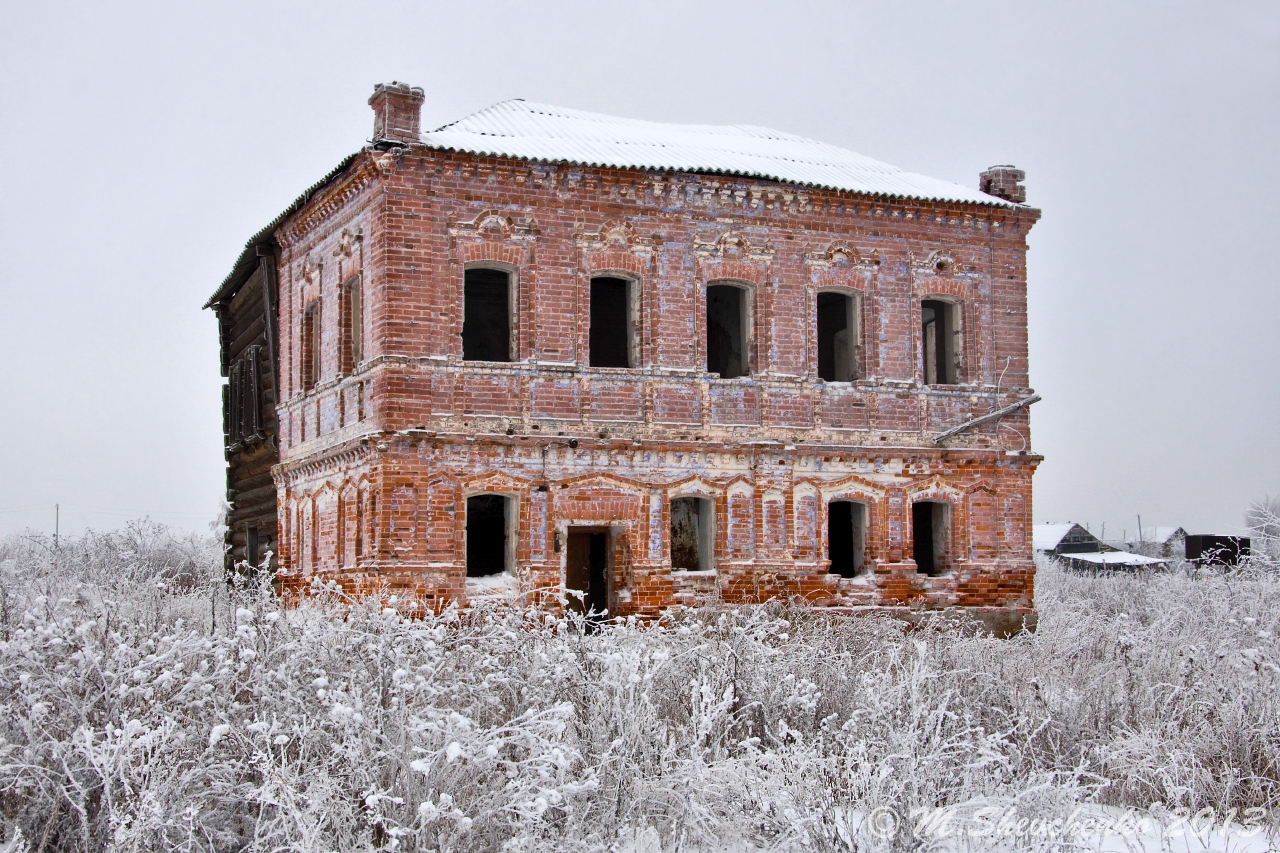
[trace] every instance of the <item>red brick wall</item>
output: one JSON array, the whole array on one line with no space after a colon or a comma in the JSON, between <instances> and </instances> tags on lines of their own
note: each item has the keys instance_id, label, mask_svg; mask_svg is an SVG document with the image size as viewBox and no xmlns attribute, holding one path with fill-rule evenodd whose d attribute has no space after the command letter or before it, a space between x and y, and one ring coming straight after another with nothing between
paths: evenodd
<instances>
[{"instance_id":1,"label":"red brick wall","mask_svg":"<svg viewBox=\"0 0 1280 853\"><path fill-rule=\"evenodd\" d=\"M429 601L465 600L465 497L499 491L517 501L515 572L519 585L534 599L562 583L564 549L555 550L555 533L575 524L609 528L612 545L612 606L617 612L653 614L675 601L754 600L780 595L848 605L1030 609L1033 571L1028 533L1033 468L1026 411L934 446L932 435L1027 395L1025 235L1039 215L1033 209L883 200L754 180L531 163L414 148L367 152L279 227L282 462L278 467L283 577L299 580L318 571L363 587L387 586ZM515 362L484 364L461 362L462 277L470 264L508 269L515 289ZM588 368L590 278L603 272L636 282L639 368L631 370ZM702 318L708 281L744 283L751 291L751 376L724 381L701 372L707 344ZM857 296L862 326L858 382L826 383L817 380L815 294L832 287ZM715 498L716 575L702 578L672 577L666 530L670 497L693 492ZM958 301L962 337L960 386L921 387L920 300L931 295ZM842 580L826 573L826 501L854 499L868 505L867 573ZM953 564L942 577L923 577L911 561L910 504L922 495L950 503ZM354 275L363 289L363 362L343 370L340 287ZM321 306L320 382L308 393L302 388L302 311L317 299Z\"/></svg>"}]
</instances>

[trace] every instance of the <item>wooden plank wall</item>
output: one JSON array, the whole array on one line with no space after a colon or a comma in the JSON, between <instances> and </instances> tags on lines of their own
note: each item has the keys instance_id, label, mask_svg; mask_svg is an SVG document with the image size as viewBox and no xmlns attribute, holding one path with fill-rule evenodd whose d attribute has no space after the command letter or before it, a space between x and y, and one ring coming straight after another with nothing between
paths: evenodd
<instances>
[{"instance_id":1,"label":"wooden plank wall","mask_svg":"<svg viewBox=\"0 0 1280 853\"><path fill-rule=\"evenodd\" d=\"M248 558L248 546L251 528L257 530L259 561L271 550L271 570L277 568L278 536L276 490L270 469L279 459L276 416L277 382L275 331L278 309L278 295L274 255L268 249L255 270L229 298L216 306L224 333L223 370L229 381L224 388L224 445L227 462L227 500L231 508L228 519L226 567L229 571Z\"/></svg>"}]
</instances>

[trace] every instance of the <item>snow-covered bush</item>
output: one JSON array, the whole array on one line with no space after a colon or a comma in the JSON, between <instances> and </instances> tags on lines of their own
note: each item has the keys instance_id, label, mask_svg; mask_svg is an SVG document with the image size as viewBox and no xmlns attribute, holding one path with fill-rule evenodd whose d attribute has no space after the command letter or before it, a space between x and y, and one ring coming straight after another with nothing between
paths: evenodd
<instances>
[{"instance_id":1,"label":"snow-covered bush","mask_svg":"<svg viewBox=\"0 0 1280 853\"><path fill-rule=\"evenodd\" d=\"M783 604L686 612L654 627L625 623L599 627L535 611L469 612L405 620L392 599L349 601L319 586L308 604L284 611L267 587L226 585L216 544L139 524L116 534L90 534L54 547L40 537L14 537L0 544L0 814L32 850L685 850L757 847L780 850L916 849L909 822L873 823L884 806L905 818L914 807L1015 805L1023 815L1063 815L1079 803L1227 809L1280 807L1280 583L1272 577L1198 573L1086 579L1045 564L1037 577L1040 629L1005 641L982 636L947 615L913 629L890 619L841 617Z\"/></svg>"},{"instance_id":2,"label":"snow-covered bush","mask_svg":"<svg viewBox=\"0 0 1280 853\"><path fill-rule=\"evenodd\" d=\"M1268 560L1273 568L1280 567L1280 497L1268 496L1253 502L1245 514L1245 522L1250 534L1254 552Z\"/></svg>"}]
</instances>

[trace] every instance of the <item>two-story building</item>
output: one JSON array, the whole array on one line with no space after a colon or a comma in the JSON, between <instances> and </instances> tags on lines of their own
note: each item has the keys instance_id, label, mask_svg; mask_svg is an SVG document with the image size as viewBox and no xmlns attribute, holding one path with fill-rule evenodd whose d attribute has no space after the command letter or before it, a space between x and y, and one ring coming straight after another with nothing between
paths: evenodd
<instances>
[{"instance_id":1,"label":"two-story building","mask_svg":"<svg viewBox=\"0 0 1280 853\"><path fill-rule=\"evenodd\" d=\"M665 125L509 100L427 134L418 129L423 90L395 83L374 90L375 135L254 237L212 300L222 332L231 560L259 562L270 549L286 586L320 575L355 589L383 588L432 608L494 590L618 614L654 615L671 604L797 597L832 606L967 607L996 627L1020 624L1033 607L1032 476L1040 458L1030 451L1025 241L1040 212L1026 205L1020 170L994 166L975 189L916 175L836 147L763 128Z\"/></svg>"}]
</instances>

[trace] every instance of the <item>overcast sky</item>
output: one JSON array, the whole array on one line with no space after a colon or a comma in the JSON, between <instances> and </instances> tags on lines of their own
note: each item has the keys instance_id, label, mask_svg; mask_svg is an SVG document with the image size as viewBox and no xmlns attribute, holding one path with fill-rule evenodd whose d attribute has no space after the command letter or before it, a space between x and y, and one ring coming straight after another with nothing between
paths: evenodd
<instances>
[{"instance_id":1,"label":"overcast sky","mask_svg":"<svg viewBox=\"0 0 1280 853\"><path fill-rule=\"evenodd\" d=\"M1280 222L1280 5L1272 3L766 3L684 1L664 3L222 3L6 3L0 17L0 356L0 532L51 528L60 502L63 530L114 527L140 515L199 530L216 514L224 487L216 322L201 306L230 269L245 241L371 135L372 115L366 101L375 83L395 79L425 88L423 127L434 127L510 97L656 121L763 125L825 141L919 172L973 186L983 167L1010 162L1027 171L1028 201L1044 211L1030 238L1031 382L1045 399L1033 409L1033 450L1047 457L1035 479L1035 520L1076 520L1113 535L1137 525L1178 524L1193 532L1234 532L1250 499L1280 492L1280 271L1276 235Z\"/></svg>"}]
</instances>

